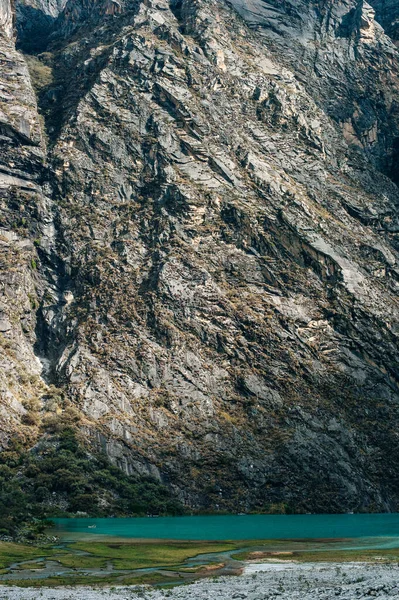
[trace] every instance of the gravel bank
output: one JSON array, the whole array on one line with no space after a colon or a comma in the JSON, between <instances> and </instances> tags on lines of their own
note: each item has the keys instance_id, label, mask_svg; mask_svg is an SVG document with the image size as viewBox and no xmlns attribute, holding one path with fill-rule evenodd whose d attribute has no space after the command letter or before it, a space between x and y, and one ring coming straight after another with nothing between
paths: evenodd
<instances>
[{"instance_id":1,"label":"gravel bank","mask_svg":"<svg viewBox=\"0 0 399 600\"><path fill-rule=\"evenodd\" d=\"M0 586L0 600L102 600L106 598L110 600L162 600L166 598L173 600L327 600L339 598L344 600L379 598L399 599L399 568L398 564L384 565L375 565L354 563L340 564L307 564L281 564L248 565L244 574L239 577L224 577L212 580L202 580L190 585L178 587L170 590L150 590L146 588L114 588L100 589L84 588L42 589L12 588Z\"/></svg>"}]
</instances>

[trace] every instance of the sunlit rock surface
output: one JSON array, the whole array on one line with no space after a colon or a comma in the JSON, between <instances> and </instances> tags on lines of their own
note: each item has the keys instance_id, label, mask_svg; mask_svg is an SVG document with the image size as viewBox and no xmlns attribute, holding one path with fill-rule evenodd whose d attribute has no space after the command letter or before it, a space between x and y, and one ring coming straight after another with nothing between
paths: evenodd
<instances>
[{"instance_id":1,"label":"sunlit rock surface","mask_svg":"<svg viewBox=\"0 0 399 600\"><path fill-rule=\"evenodd\" d=\"M13 29L13 14L11 5L10 0L1 0L0 5L0 25L2 34L10 38L12 37Z\"/></svg>"},{"instance_id":2,"label":"sunlit rock surface","mask_svg":"<svg viewBox=\"0 0 399 600\"><path fill-rule=\"evenodd\" d=\"M37 60L52 67L52 81L40 86L40 109L45 118L47 150L41 142L35 102L20 106L21 96L31 99L30 81L22 75L20 89L7 91L15 100L15 110L2 118L10 136L4 170L7 210L6 237L13 252L26 238L26 255L18 253L17 270L7 261L8 270L25 274L5 312L4 343L18 346L7 358L16 369L22 362L33 376L41 369L36 398L45 407L49 386L56 386L80 412L86 438L106 450L113 462L129 473L148 473L168 484L189 506L241 510L278 504L308 511L391 510L398 509L398 231L399 172L398 53L377 5L353 1L285 2L194 0L98 1L70 0L55 21ZM36 199L24 230L12 224L28 211L29 201L10 201L21 188ZM3 396L3 404L23 413L13 395L17 379ZM22 57L10 49L14 71L26 69ZM30 321L23 329L19 302ZM29 36L29 28L20 21L20 36ZM14 155L30 165L17 165ZM3 90L10 83L0 75Z\"/></svg>"}]
</instances>

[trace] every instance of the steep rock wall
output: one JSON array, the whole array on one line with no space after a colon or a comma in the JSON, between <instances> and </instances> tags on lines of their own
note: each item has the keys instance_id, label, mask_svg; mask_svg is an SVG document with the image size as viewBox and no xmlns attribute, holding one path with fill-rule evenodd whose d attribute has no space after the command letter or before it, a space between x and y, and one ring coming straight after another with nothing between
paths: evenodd
<instances>
[{"instance_id":1,"label":"steep rock wall","mask_svg":"<svg viewBox=\"0 0 399 600\"><path fill-rule=\"evenodd\" d=\"M28 54L32 54L44 51L48 44L50 35L53 33L55 21L65 6L67 0L16 0L16 23L17 41L18 47Z\"/></svg>"},{"instance_id":2,"label":"steep rock wall","mask_svg":"<svg viewBox=\"0 0 399 600\"><path fill-rule=\"evenodd\" d=\"M42 236L35 249L43 257L36 274L49 289L39 297L36 352L43 364L42 379L60 388L85 418L84 430L125 472L148 473L169 484L189 506L246 510L280 502L300 510L396 510L399 502L397 472L398 382L398 189L395 183L397 129L398 53L366 2L279 2L195 0L117 3L70 0L54 30L54 81L41 96L50 140L46 181L55 209L53 247Z\"/></svg>"},{"instance_id":3,"label":"steep rock wall","mask_svg":"<svg viewBox=\"0 0 399 600\"><path fill-rule=\"evenodd\" d=\"M370 3L376 11L376 18L383 27L386 33L397 43L399 39L399 8L398 3L394 0L371 0Z\"/></svg>"},{"instance_id":4,"label":"steep rock wall","mask_svg":"<svg viewBox=\"0 0 399 600\"><path fill-rule=\"evenodd\" d=\"M27 67L21 55L15 51L12 35L12 11L9 3L2 2L0 16L1 89L0 110L0 185L1 218L0 227L1 286L0 291L0 349L1 355L0 378L0 447L6 445L10 435L17 432L28 445L33 442L37 433L37 424L31 416L41 407L41 398L47 389L41 378L42 366L34 351L36 340L36 312L39 305L38 295L43 288L41 277L37 270L39 263L34 242L44 232L48 209L40 184L45 154L36 102Z\"/></svg>"}]
</instances>

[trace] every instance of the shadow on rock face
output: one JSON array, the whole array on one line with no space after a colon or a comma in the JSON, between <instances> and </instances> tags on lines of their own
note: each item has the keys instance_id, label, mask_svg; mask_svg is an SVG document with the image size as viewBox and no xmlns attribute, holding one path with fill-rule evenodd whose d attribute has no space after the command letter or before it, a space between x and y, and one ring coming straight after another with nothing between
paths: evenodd
<instances>
[{"instance_id":1,"label":"shadow on rock face","mask_svg":"<svg viewBox=\"0 0 399 600\"><path fill-rule=\"evenodd\" d=\"M55 20L53 16L47 14L41 10L33 7L19 4L16 8L17 17L16 21L17 35L17 48L29 54L36 54L44 51L48 44L49 37L52 31Z\"/></svg>"},{"instance_id":2,"label":"shadow on rock face","mask_svg":"<svg viewBox=\"0 0 399 600\"><path fill-rule=\"evenodd\" d=\"M387 174L396 185L399 185L399 138L396 138L392 145L392 150L391 155L390 164L388 168Z\"/></svg>"}]
</instances>

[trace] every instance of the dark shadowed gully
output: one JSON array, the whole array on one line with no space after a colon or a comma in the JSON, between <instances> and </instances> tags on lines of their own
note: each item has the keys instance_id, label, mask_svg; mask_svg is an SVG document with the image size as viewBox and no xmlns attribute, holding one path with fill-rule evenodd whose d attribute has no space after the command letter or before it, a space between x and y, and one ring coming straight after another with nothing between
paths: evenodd
<instances>
[{"instance_id":1,"label":"dark shadowed gully","mask_svg":"<svg viewBox=\"0 0 399 600\"><path fill-rule=\"evenodd\" d=\"M7 482L33 461L40 472L43 453L56 453L65 431L79 441L81 466L103 454L137 482L150 476L190 509L240 511L394 511L399 509L398 269L399 199L399 70L397 2L346 0L73 0L19 0L16 7L0 0L0 264L0 444L5 453L0 475ZM66 511L83 508L47 476L41 479L43 505ZM97 515L116 503L101 491L107 487L107 477L79 491Z\"/></svg>"}]
</instances>

